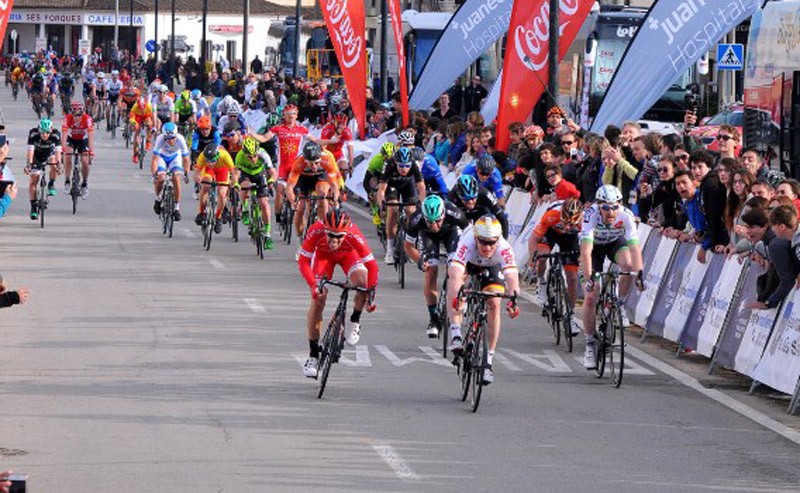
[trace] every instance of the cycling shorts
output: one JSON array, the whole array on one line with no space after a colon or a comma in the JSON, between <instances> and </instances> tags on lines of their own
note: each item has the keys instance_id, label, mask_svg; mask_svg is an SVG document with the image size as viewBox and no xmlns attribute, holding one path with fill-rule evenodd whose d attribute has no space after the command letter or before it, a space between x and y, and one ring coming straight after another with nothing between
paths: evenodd
<instances>
[{"instance_id":1,"label":"cycling shorts","mask_svg":"<svg viewBox=\"0 0 800 493\"><path fill-rule=\"evenodd\" d=\"M191 113L187 114L180 114L179 112L178 117L178 122L179 124L183 124L187 123L192 116L195 116Z\"/></svg>"},{"instance_id":2,"label":"cycling shorts","mask_svg":"<svg viewBox=\"0 0 800 493\"><path fill-rule=\"evenodd\" d=\"M152 115L143 115L133 114L132 117L136 125L140 128L146 124L152 127L153 118L152 120Z\"/></svg>"},{"instance_id":3,"label":"cycling shorts","mask_svg":"<svg viewBox=\"0 0 800 493\"><path fill-rule=\"evenodd\" d=\"M268 191L267 178L265 174L261 173L256 175L252 175L242 172L241 172L238 180L239 184L241 184L246 181L250 182L250 184L256 186L256 193L258 198L268 197Z\"/></svg>"},{"instance_id":4,"label":"cycling shorts","mask_svg":"<svg viewBox=\"0 0 800 493\"><path fill-rule=\"evenodd\" d=\"M395 187L390 183L386 190L385 197L387 201L392 201L406 203L413 203L417 201L417 190L413 180L404 180L394 183Z\"/></svg>"},{"instance_id":5,"label":"cycling shorts","mask_svg":"<svg viewBox=\"0 0 800 493\"><path fill-rule=\"evenodd\" d=\"M80 139L78 139L71 137L67 137L67 145L75 151L75 152L80 153L89 152L89 141L88 137Z\"/></svg>"},{"instance_id":6,"label":"cycling shorts","mask_svg":"<svg viewBox=\"0 0 800 493\"><path fill-rule=\"evenodd\" d=\"M451 228L440 233L434 238L428 235L426 235L423 241L422 252L423 259L427 262L429 266L439 266L439 259L440 247L443 245L448 256L448 260L454 255L458 245L459 239L459 230L456 228Z\"/></svg>"},{"instance_id":7,"label":"cycling shorts","mask_svg":"<svg viewBox=\"0 0 800 493\"><path fill-rule=\"evenodd\" d=\"M108 101L112 104L116 104L119 98L119 94L110 94L109 92Z\"/></svg>"},{"instance_id":8,"label":"cycling shorts","mask_svg":"<svg viewBox=\"0 0 800 493\"><path fill-rule=\"evenodd\" d=\"M281 162L278 169L278 178L284 182L287 180L290 174L292 166L291 162L287 163Z\"/></svg>"},{"instance_id":9,"label":"cycling shorts","mask_svg":"<svg viewBox=\"0 0 800 493\"><path fill-rule=\"evenodd\" d=\"M616 264L616 257L620 251L628 249L628 244L623 237L619 237L611 243L603 244L594 244L592 251L592 271L597 273L604 272L604 268L605 260L607 259Z\"/></svg>"},{"instance_id":10,"label":"cycling shorts","mask_svg":"<svg viewBox=\"0 0 800 493\"><path fill-rule=\"evenodd\" d=\"M164 158L163 156L159 156L157 162L157 173L164 173L168 172L177 173L183 173L184 170L180 156L176 155L175 156Z\"/></svg>"},{"instance_id":11,"label":"cycling shorts","mask_svg":"<svg viewBox=\"0 0 800 493\"><path fill-rule=\"evenodd\" d=\"M204 181L213 181L219 183L229 183L230 179L231 168L206 168L201 175L201 179Z\"/></svg>"},{"instance_id":12,"label":"cycling shorts","mask_svg":"<svg viewBox=\"0 0 800 493\"><path fill-rule=\"evenodd\" d=\"M557 245L560 252L573 252L572 254L562 257L563 266L579 266L579 244L577 234L562 233L558 233L551 229L549 229L539 243L540 245L544 245L551 249Z\"/></svg>"},{"instance_id":13,"label":"cycling shorts","mask_svg":"<svg viewBox=\"0 0 800 493\"><path fill-rule=\"evenodd\" d=\"M315 255L312 262L312 271L316 279L332 279L335 266L339 265L347 277L357 270L367 270L363 264L359 255L355 250L350 250L345 252L334 252L324 257L319 255Z\"/></svg>"},{"instance_id":14,"label":"cycling shorts","mask_svg":"<svg viewBox=\"0 0 800 493\"><path fill-rule=\"evenodd\" d=\"M298 194L302 196L307 196L312 194L315 190L317 185L321 180L321 175L300 175L297 182L295 189Z\"/></svg>"}]
</instances>

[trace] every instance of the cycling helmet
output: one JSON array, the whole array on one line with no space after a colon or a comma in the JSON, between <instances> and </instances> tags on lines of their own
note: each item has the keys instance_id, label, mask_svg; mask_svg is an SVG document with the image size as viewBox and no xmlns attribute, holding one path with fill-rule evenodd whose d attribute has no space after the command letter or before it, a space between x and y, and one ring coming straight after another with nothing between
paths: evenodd
<instances>
[{"instance_id":1,"label":"cycling helmet","mask_svg":"<svg viewBox=\"0 0 800 493\"><path fill-rule=\"evenodd\" d=\"M342 113L338 113L333 116L333 121L334 125L338 126L339 125L345 125L347 124L349 119L346 114Z\"/></svg>"},{"instance_id":2,"label":"cycling helmet","mask_svg":"<svg viewBox=\"0 0 800 493\"><path fill-rule=\"evenodd\" d=\"M238 116L240 112L240 110L239 105L235 104L231 106L230 106L227 111L227 115L234 116Z\"/></svg>"},{"instance_id":3,"label":"cycling helmet","mask_svg":"<svg viewBox=\"0 0 800 493\"><path fill-rule=\"evenodd\" d=\"M422 203L422 213L425 220L430 223L440 221L445 216L445 204L442 198L437 195L428 195Z\"/></svg>"},{"instance_id":4,"label":"cycling helmet","mask_svg":"<svg viewBox=\"0 0 800 493\"><path fill-rule=\"evenodd\" d=\"M216 162L219 157L219 148L217 144L212 142L207 144L203 150L203 155L205 160L209 162Z\"/></svg>"},{"instance_id":5,"label":"cycling helmet","mask_svg":"<svg viewBox=\"0 0 800 493\"><path fill-rule=\"evenodd\" d=\"M322 154L322 149L320 145L316 142L312 141L305 142L302 152L303 156L307 161L320 161Z\"/></svg>"},{"instance_id":6,"label":"cycling helmet","mask_svg":"<svg viewBox=\"0 0 800 493\"><path fill-rule=\"evenodd\" d=\"M191 92L188 90L185 89L181 92L180 97L181 99L185 101L189 101L191 97Z\"/></svg>"},{"instance_id":7,"label":"cycling helmet","mask_svg":"<svg viewBox=\"0 0 800 493\"><path fill-rule=\"evenodd\" d=\"M457 194L461 197L462 200L471 200L476 198L478 194L478 184L476 179L474 176L462 174L459 178L456 185Z\"/></svg>"},{"instance_id":8,"label":"cycling helmet","mask_svg":"<svg viewBox=\"0 0 800 493\"><path fill-rule=\"evenodd\" d=\"M242 149L246 155L251 156L255 156L259 148L258 142L251 136L247 136L244 140L242 144Z\"/></svg>"},{"instance_id":9,"label":"cycling helmet","mask_svg":"<svg viewBox=\"0 0 800 493\"><path fill-rule=\"evenodd\" d=\"M119 75L119 71L117 70L112 70L111 73L112 76L117 76Z\"/></svg>"},{"instance_id":10,"label":"cycling helmet","mask_svg":"<svg viewBox=\"0 0 800 493\"><path fill-rule=\"evenodd\" d=\"M191 91L191 99L194 100L198 100L202 97L202 93L199 89L195 89Z\"/></svg>"},{"instance_id":11,"label":"cycling helmet","mask_svg":"<svg viewBox=\"0 0 800 493\"><path fill-rule=\"evenodd\" d=\"M595 196L595 201L603 203L620 203L623 199L622 194L616 186L610 185L604 185L598 189Z\"/></svg>"},{"instance_id":12,"label":"cycling helmet","mask_svg":"<svg viewBox=\"0 0 800 493\"><path fill-rule=\"evenodd\" d=\"M410 150L407 148L399 148L395 150L393 158L396 164L401 165L410 165L412 162L412 156Z\"/></svg>"},{"instance_id":13,"label":"cycling helmet","mask_svg":"<svg viewBox=\"0 0 800 493\"><path fill-rule=\"evenodd\" d=\"M526 127L523 133L523 137L526 139L533 137L543 137L544 133L543 129L537 125L531 125Z\"/></svg>"},{"instance_id":14,"label":"cycling helmet","mask_svg":"<svg viewBox=\"0 0 800 493\"><path fill-rule=\"evenodd\" d=\"M499 221L492 215L484 215L476 221L473 226L473 231L476 238L498 239L502 234L502 227Z\"/></svg>"},{"instance_id":15,"label":"cycling helmet","mask_svg":"<svg viewBox=\"0 0 800 493\"><path fill-rule=\"evenodd\" d=\"M381 150L381 152L385 158L390 157L394 154L395 150L395 145L391 142L386 142L382 145Z\"/></svg>"},{"instance_id":16,"label":"cycling helmet","mask_svg":"<svg viewBox=\"0 0 800 493\"><path fill-rule=\"evenodd\" d=\"M40 131L46 133L50 133L52 130L53 125L51 120L50 119L45 117L46 118L41 118L40 122L38 127Z\"/></svg>"},{"instance_id":17,"label":"cycling helmet","mask_svg":"<svg viewBox=\"0 0 800 493\"><path fill-rule=\"evenodd\" d=\"M351 220L348 214L340 208L335 208L328 211L323 218L323 226L327 232L338 233L346 233L351 224Z\"/></svg>"},{"instance_id":18,"label":"cycling helmet","mask_svg":"<svg viewBox=\"0 0 800 493\"><path fill-rule=\"evenodd\" d=\"M495 162L492 156L488 154L482 154L477 157L476 163L476 168L479 173L483 175L488 175L492 173L495 168Z\"/></svg>"},{"instance_id":19,"label":"cycling helmet","mask_svg":"<svg viewBox=\"0 0 800 493\"><path fill-rule=\"evenodd\" d=\"M169 91L167 86L162 84L158 86L156 90L160 93L163 94L167 94L168 92Z\"/></svg>"},{"instance_id":20,"label":"cycling helmet","mask_svg":"<svg viewBox=\"0 0 800 493\"><path fill-rule=\"evenodd\" d=\"M223 135L226 135L241 130L239 123L237 120L231 120L233 121L228 121L225 125L223 129Z\"/></svg>"},{"instance_id":21,"label":"cycling helmet","mask_svg":"<svg viewBox=\"0 0 800 493\"><path fill-rule=\"evenodd\" d=\"M414 137L415 137L413 132L409 130L403 130L398 136L398 145L414 145Z\"/></svg>"},{"instance_id":22,"label":"cycling helmet","mask_svg":"<svg viewBox=\"0 0 800 493\"><path fill-rule=\"evenodd\" d=\"M580 200L574 197L569 197L562 202L561 209L561 221L568 224L577 224L581 219L583 209Z\"/></svg>"},{"instance_id":23,"label":"cycling helmet","mask_svg":"<svg viewBox=\"0 0 800 493\"><path fill-rule=\"evenodd\" d=\"M423 149L419 147L415 147L411 149L411 151L412 159L419 165L421 166L426 154L424 150L425 149Z\"/></svg>"},{"instance_id":24,"label":"cycling helmet","mask_svg":"<svg viewBox=\"0 0 800 493\"><path fill-rule=\"evenodd\" d=\"M295 114L299 113L298 112L298 107L293 104L289 104L284 107L283 110L282 114L284 115L291 112Z\"/></svg>"},{"instance_id":25,"label":"cycling helmet","mask_svg":"<svg viewBox=\"0 0 800 493\"><path fill-rule=\"evenodd\" d=\"M212 125L211 124L211 120L209 116L205 115L198 119L197 126L198 129L210 129Z\"/></svg>"},{"instance_id":26,"label":"cycling helmet","mask_svg":"<svg viewBox=\"0 0 800 493\"><path fill-rule=\"evenodd\" d=\"M97 78L99 79L103 79L105 76L104 72L98 72L97 74Z\"/></svg>"},{"instance_id":27,"label":"cycling helmet","mask_svg":"<svg viewBox=\"0 0 800 493\"><path fill-rule=\"evenodd\" d=\"M164 135L169 136L173 136L177 135L177 128L174 122L166 122L162 127L162 131Z\"/></svg>"},{"instance_id":28,"label":"cycling helmet","mask_svg":"<svg viewBox=\"0 0 800 493\"><path fill-rule=\"evenodd\" d=\"M82 102L78 101L72 101L70 106L73 113L80 112L84 111L83 110L83 106Z\"/></svg>"}]
</instances>

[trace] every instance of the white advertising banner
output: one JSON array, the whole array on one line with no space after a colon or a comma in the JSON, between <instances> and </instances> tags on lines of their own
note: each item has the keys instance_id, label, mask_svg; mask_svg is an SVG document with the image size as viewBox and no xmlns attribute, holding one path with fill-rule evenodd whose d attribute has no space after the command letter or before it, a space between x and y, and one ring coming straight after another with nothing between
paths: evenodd
<instances>
[{"instance_id":1,"label":"white advertising banner","mask_svg":"<svg viewBox=\"0 0 800 493\"><path fill-rule=\"evenodd\" d=\"M638 302L636 306L635 315L633 322L641 326L645 327L647 319L652 310L662 281L664 276L667 271L673 253L678 244L676 240L662 237L659 246L647 272L644 277L644 282L645 290L640 293Z\"/></svg>"},{"instance_id":2,"label":"white advertising banner","mask_svg":"<svg viewBox=\"0 0 800 493\"><path fill-rule=\"evenodd\" d=\"M743 270L743 265L733 259L725 262L721 273L713 289L702 324L699 330L696 351L703 356L711 357L716 345L728 312L731 307L731 302Z\"/></svg>"},{"instance_id":3,"label":"white advertising banner","mask_svg":"<svg viewBox=\"0 0 800 493\"><path fill-rule=\"evenodd\" d=\"M531 208L530 195L521 190L513 189L508 199L506 205L506 212L508 216L509 228L509 241L513 242L516 237L521 233L526 219Z\"/></svg>"},{"instance_id":4,"label":"white advertising banner","mask_svg":"<svg viewBox=\"0 0 800 493\"><path fill-rule=\"evenodd\" d=\"M692 251L691 258L688 265L683 272L683 278L671 308L665 320L665 325L663 331L663 337L669 340L678 341L683 331L698 294L698 292L708 269L709 262L701 263L697 260L697 253L701 246L695 245Z\"/></svg>"},{"instance_id":5,"label":"white advertising banner","mask_svg":"<svg viewBox=\"0 0 800 493\"><path fill-rule=\"evenodd\" d=\"M800 292L796 288L784 302L783 308L761 358L755 367L752 377L763 384L787 394L793 394L800 376Z\"/></svg>"}]
</instances>

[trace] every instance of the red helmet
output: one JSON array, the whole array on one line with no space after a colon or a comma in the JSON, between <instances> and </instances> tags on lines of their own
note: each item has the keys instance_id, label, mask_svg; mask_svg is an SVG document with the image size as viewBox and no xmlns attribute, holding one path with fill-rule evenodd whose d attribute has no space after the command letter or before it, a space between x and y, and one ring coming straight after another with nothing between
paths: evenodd
<instances>
[{"instance_id":1,"label":"red helmet","mask_svg":"<svg viewBox=\"0 0 800 493\"><path fill-rule=\"evenodd\" d=\"M349 228L351 224L351 220L348 214L344 211L338 208L329 210L324 217L323 224L326 230L326 231L334 233L345 233Z\"/></svg>"},{"instance_id":2,"label":"red helmet","mask_svg":"<svg viewBox=\"0 0 800 493\"><path fill-rule=\"evenodd\" d=\"M283 114L285 115L290 112L297 114L298 110L297 106L294 105L294 104L290 104L284 107Z\"/></svg>"},{"instance_id":3,"label":"red helmet","mask_svg":"<svg viewBox=\"0 0 800 493\"><path fill-rule=\"evenodd\" d=\"M72 101L70 106L73 113L80 111L83 111L83 104L79 101Z\"/></svg>"}]
</instances>

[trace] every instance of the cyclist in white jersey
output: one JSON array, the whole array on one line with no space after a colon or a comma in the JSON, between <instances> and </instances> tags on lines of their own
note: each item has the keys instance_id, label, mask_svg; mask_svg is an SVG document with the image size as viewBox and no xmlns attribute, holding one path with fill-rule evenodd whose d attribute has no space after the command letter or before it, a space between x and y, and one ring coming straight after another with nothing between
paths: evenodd
<instances>
[{"instance_id":1,"label":"cyclist in white jersey","mask_svg":"<svg viewBox=\"0 0 800 493\"><path fill-rule=\"evenodd\" d=\"M173 216L175 221L180 221L179 205L181 190L181 177L189 166L190 151L183 136L178 134L176 125L172 122L167 122L162 126L163 133L158 136L153 147L153 158L151 164L151 172L154 177L155 200L154 211L157 215L161 213L161 192L168 173L172 173L174 200Z\"/></svg>"},{"instance_id":2,"label":"cyclist in white jersey","mask_svg":"<svg viewBox=\"0 0 800 493\"><path fill-rule=\"evenodd\" d=\"M596 202L586 210L579 235L582 273L585 280L585 298L582 313L586 343L584 362L586 369L595 369L597 362L595 337L596 315L595 311L599 296L599 290L594 275L603 272L606 258L616 263L623 272L641 272L643 262L635 215L629 210L621 205L622 194L614 185L603 185L596 193ZM622 276L619 285L619 297L624 300L629 290L632 280L631 276Z\"/></svg>"},{"instance_id":3,"label":"cyclist in white jersey","mask_svg":"<svg viewBox=\"0 0 800 493\"><path fill-rule=\"evenodd\" d=\"M205 115L210 115L210 108L208 103L206 99L202 97L202 93L199 89L195 89L191 91L191 100L195 103L196 111L196 119L198 120Z\"/></svg>"},{"instance_id":4,"label":"cyclist in white jersey","mask_svg":"<svg viewBox=\"0 0 800 493\"><path fill-rule=\"evenodd\" d=\"M110 80L106 81L105 87L109 103L106 108L106 121L110 118L111 109L112 105L118 105L119 95L123 87L122 81L118 77L120 73L116 70L112 70Z\"/></svg>"},{"instance_id":5,"label":"cyclist in white jersey","mask_svg":"<svg viewBox=\"0 0 800 493\"><path fill-rule=\"evenodd\" d=\"M152 103L156 117L156 124L159 131L162 126L168 122L174 122L175 119L174 114L175 108L173 99L168 96L168 88L162 84L159 89L159 94L154 103Z\"/></svg>"},{"instance_id":6,"label":"cyclist in white jersey","mask_svg":"<svg viewBox=\"0 0 800 493\"><path fill-rule=\"evenodd\" d=\"M515 296L519 293L519 280L518 271L512 247L502 235L502 227L497 219L490 214L480 218L462 233L454 256L448 269L448 311L451 322L450 328L452 340L450 348L455 355L461 355L464 349L460 327L462 320L461 300L458 295L464 283L465 274L477 276L479 285L472 288L488 292L499 293L506 291ZM488 355L483 384L489 384L494 381L492 362L501 329L500 298L491 298L486 301L488 328ZM509 302L506 308L511 319L519 315L519 310L514 302Z\"/></svg>"}]
</instances>

